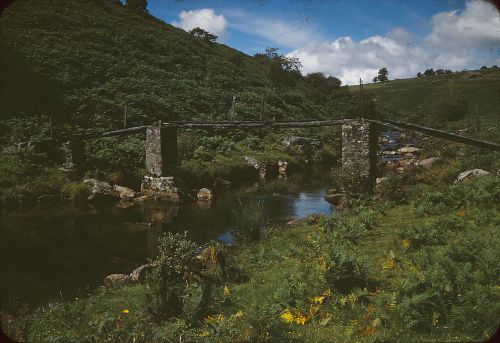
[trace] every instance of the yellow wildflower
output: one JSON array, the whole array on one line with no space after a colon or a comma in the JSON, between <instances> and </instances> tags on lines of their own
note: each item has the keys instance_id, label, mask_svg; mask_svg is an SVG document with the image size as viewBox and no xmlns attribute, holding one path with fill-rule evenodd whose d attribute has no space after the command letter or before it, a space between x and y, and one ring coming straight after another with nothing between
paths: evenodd
<instances>
[{"instance_id":1,"label":"yellow wildflower","mask_svg":"<svg viewBox=\"0 0 500 343\"><path fill-rule=\"evenodd\" d=\"M208 323L217 323L223 321L225 318L223 314L218 314L213 316L209 316L204 320Z\"/></svg>"},{"instance_id":2,"label":"yellow wildflower","mask_svg":"<svg viewBox=\"0 0 500 343\"><path fill-rule=\"evenodd\" d=\"M123 309L121 312L125 314L128 314L129 312L129 310L127 309Z\"/></svg>"},{"instance_id":3,"label":"yellow wildflower","mask_svg":"<svg viewBox=\"0 0 500 343\"><path fill-rule=\"evenodd\" d=\"M294 316L290 310L289 309L285 309L280 316L280 318L284 321L288 323L292 323L294 320Z\"/></svg>"},{"instance_id":4,"label":"yellow wildflower","mask_svg":"<svg viewBox=\"0 0 500 343\"><path fill-rule=\"evenodd\" d=\"M390 270L394 269L395 265L395 261L392 259L388 259L384 261L383 260L382 267L384 269L392 269Z\"/></svg>"},{"instance_id":5,"label":"yellow wildflower","mask_svg":"<svg viewBox=\"0 0 500 343\"><path fill-rule=\"evenodd\" d=\"M462 210L457 212L457 216L462 217L466 216L465 215L465 211Z\"/></svg>"},{"instance_id":6,"label":"yellow wildflower","mask_svg":"<svg viewBox=\"0 0 500 343\"><path fill-rule=\"evenodd\" d=\"M406 239L404 239L403 241L402 239L402 244L404 248L408 248L410 245L410 240Z\"/></svg>"},{"instance_id":7,"label":"yellow wildflower","mask_svg":"<svg viewBox=\"0 0 500 343\"><path fill-rule=\"evenodd\" d=\"M228 286L226 284L223 289L224 295L224 296L228 298L229 297L231 296L231 292Z\"/></svg>"},{"instance_id":8,"label":"yellow wildflower","mask_svg":"<svg viewBox=\"0 0 500 343\"><path fill-rule=\"evenodd\" d=\"M309 299L313 302L314 303L322 304L324 301L326 297L323 295L319 295L321 296L315 296Z\"/></svg>"},{"instance_id":9,"label":"yellow wildflower","mask_svg":"<svg viewBox=\"0 0 500 343\"><path fill-rule=\"evenodd\" d=\"M234 313L233 318L239 318L243 317L244 314L241 310L239 311L235 314Z\"/></svg>"},{"instance_id":10,"label":"yellow wildflower","mask_svg":"<svg viewBox=\"0 0 500 343\"><path fill-rule=\"evenodd\" d=\"M356 294L354 293L350 293L348 296L348 300L353 304L355 304L358 298Z\"/></svg>"},{"instance_id":11,"label":"yellow wildflower","mask_svg":"<svg viewBox=\"0 0 500 343\"><path fill-rule=\"evenodd\" d=\"M300 325L304 325L308 319L308 318L301 313L298 313L294 318L295 323L299 324Z\"/></svg>"}]
</instances>

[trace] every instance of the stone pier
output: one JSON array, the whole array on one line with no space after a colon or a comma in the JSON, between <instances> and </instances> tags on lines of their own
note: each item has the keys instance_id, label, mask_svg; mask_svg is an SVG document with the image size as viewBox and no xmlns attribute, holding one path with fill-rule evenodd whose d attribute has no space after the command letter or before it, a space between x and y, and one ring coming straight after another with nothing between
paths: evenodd
<instances>
[{"instance_id":1,"label":"stone pier","mask_svg":"<svg viewBox=\"0 0 500 343\"><path fill-rule=\"evenodd\" d=\"M177 129L174 127L167 127L163 128L160 120L159 122L149 127L146 132L146 140L145 144L146 152L146 168L148 173L153 176L173 176L176 174L177 164Z\"/></svg>"},{"instance_id":2,"label":"stone pier","mask_svg":"<svg viewBox=\"0 0 500 343\"><path fill-rule=\"evenodd\" d=\"M146 157L145 162L148 175L145 176L141 185L141 191L145 194L156 199L175 201L181 201L181 191L178 185L179 181L175 178L177 171L177 131L176 127L163 127L160 121L147 128L146 134L145 149Z\"/></svg>"},{"instance_id":3,"label":"stone pier","mask_svg":"<svg viewBox=\"0 0 500 343\"><path fill-rule=\"evenodd\" d=\"M342 192L346 195L357 195L363 193L372 193L374 185L377 151L377 129L374 124L361 119L354 119L345 122L342 126Z\"/></svg>"}]
</instances>

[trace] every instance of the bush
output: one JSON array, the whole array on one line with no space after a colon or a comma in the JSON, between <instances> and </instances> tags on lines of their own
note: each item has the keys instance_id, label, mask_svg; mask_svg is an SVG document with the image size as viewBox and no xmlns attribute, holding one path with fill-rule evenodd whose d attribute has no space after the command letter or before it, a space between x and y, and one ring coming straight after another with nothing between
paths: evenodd
<instances>
[{"instance_id":1,"label":"bush","mask_svg":"<svg viewBox=\"0 0 500 343\"><path fill-rule=\"evenodd\" d=\"M388 175L386 180L377 185L376 190L377 197L382 200L396 201L400 201L406 198L407 194L402 181L398 175L392 174Z\"/></svg>"},{"instance_id":2,"label":"bush","mask_svg":"<svg viewBox=\"0 0 500 343\"><path fill-rule=\"evenodd\" d=\"M467 102L463 99L459 97L455 97L451 98L443 99L433 104L432 110L431 112L433 117L440 121L450 122L451 121L457 121L463 118L467 113L468 109Z\"/></svg>"},{"instance_id":3,"label":"bush","mask_svg":"<svg viewBox=\"0 0 500 343\"><path fill-rule=\"evenodd\" d=\"M196 244L186 239L186 235L168 233L159 239L158 247L159 253L156 259L151 263L154 263L154 267L147 279L147 283L149 287L148 299L149 307L153 313L165 317L169 317L183 313L183 309L188 311L190 315L196 312L196 307L200 305L201 301L196 305L186 303L191 300L188 295L193 294L199 291L199 284L201 281L201 268L198 261L195 258ZM198 293L196 299L200 298Z\"/></svg>"},{"instance_id":4,"label":"bush","mask_svg":"<svg viewBox=\"0 0 500 343\"><path fill-rule=\"evenodd\" d=\"M69 199L78 203L84 202L90 194L91 192L89 185L78 182L72 182L74 183L69 183L63 186L61 190L61 194L63 198Z\"/></svg>"},{"instance_id":5,"label":"bush","mask_svg":"<svg viewBox=\"0 0 500 343\"><path fill-rule=\"evenodd\" d=\"M366 286L368 282L367 272L365 263L359 256L354 246L346 245L331 245L329 248L329 253L327 261L327 268L325 272L325 278L327 282L340 292L345 293L350 291L356 287L362 288Z\"/></svg>"}]
</instances>

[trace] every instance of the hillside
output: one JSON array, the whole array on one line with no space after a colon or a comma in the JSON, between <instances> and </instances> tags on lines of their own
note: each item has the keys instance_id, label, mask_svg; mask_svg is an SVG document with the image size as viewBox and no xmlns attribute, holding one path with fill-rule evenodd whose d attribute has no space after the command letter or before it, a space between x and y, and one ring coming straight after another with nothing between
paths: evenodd
<instances>
[{"instance_id":1,"label":"hillside","mask_svg":"<svg viewBox=\"0 0 500 343\"><path fill-rule=\"evenodd\" d=\"M260 115L261 98L265 95L265 117L275 119L332 116L338 116L345 107L343 99L351 97L345 92L334 98L311 97L304 79L299 74L277 87L273 83L265 63L226 46L204 40L144 13L137 13L112 1L47 0L42 1L15 1L5 12L0 21L1 26L2 74L0 116L5 119L27 118L37 130L48 125L48 117L52 115L53 125L59 128L93 127L112 128L122 127L125 108L127 112L127 126L150 123L158 119L227 119L233 96L237 93L237 105L234 119L257 119Z\"/></svg>"},{"instance_id":2,"label":"hillside","mask_svg":"<svg viewBox=\"0 0 500 343\"><path fill-rule=\"evenodd\" d=\"M486 138L495 139L495 137L487 134L486 129L499 124L500 118L500 69L488 69L477 71L467 71L428 77L394 80L384 83L364 84L364 91L374 98L377 106L384 109L384 113L393 118L435 127L443 126L435 117L434 106L439 102L464 99L467 105L467 112L463 119L454 123L449 123L444 126L453 129L471 127L475 124L476 108L478 112L480 128L483 128L481 135ZM354 94L359 94L359 86L350 86L350 91Z\"/></svg>"}]
</instances>

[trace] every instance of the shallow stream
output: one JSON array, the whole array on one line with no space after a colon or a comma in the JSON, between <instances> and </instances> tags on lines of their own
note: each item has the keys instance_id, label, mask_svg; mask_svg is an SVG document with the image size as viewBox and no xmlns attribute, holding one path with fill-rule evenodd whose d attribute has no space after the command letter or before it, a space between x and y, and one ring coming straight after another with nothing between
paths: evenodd
<instances>
[{"instance_id":1,"label":"shallow stream","mask_svg":"<svg viewBox=\"0 0 500 343\"><path fill-rule=\"evenodd\" d=\"M274 180L262 193L249 192L243 189L221 193L213 204L195 202L182 204L164 202L160 204L147 204L126 209L111 207L97 210L89 207L76 207L69 204L60 204L1 213L0 247L1 309L17 308L23 304L36 305L55 299L70 299L87 293L101 284L104 277L113 273L129 273L135 268L145 263L146 259L154 255L158 239L162 233L167 231L180 232L187 231L189 237L200 245L214 239L231 243L232 237L229 232L233 225L233 209L237 206L251 206L260 202L263 207L265 222L269 224L280 223L312 214L330 214L334 208L322 198L328 188L328 182L320 186L317 177L301 177L298 185L292 179L284 181ZM315 184L303 180L314 180ZM293 193L289 193L289 186Z\"/></svg>"}]
</instances>

